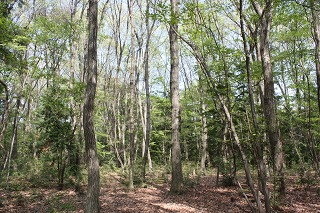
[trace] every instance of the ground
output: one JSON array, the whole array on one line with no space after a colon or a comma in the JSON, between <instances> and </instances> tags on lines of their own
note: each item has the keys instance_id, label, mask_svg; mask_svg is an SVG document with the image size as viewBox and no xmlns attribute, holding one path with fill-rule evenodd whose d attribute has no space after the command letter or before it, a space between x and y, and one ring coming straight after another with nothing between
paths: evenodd
<instances>
[{"instance_id":1,"label":"ground","mask_svg":"<svg viewBox=\"0 0 320 213\"><path fill-rule=\"evenodd\" d=\"M133 190L128 190L119 176L115 175L109 175L103 178L103 183L101 187L101 192L100 201L102 212L184 212L182 213L192 212L196 213L203 212L251 212L249 207L239 188L235 186L230 187L216 186L216 176L207 176L188 180L186 188L182 194L178 195L173 195L169 193L169 185L166 181L149 183L136 188ZM76 193L71 187L61 191L56 190L55 187L41 187L34 186L26 188L8 191L0 188L0 212L22 212L83 212L85 197L85 193ZM298 183L297 177L287 177L287 192L286 197L279 207L273 208L273 212L320 212L320 188L316 185L307 185ZM251 195L247 193L250 201L254 204ZM240 181L245 187L244 177ZM85 186L83 186L83 191L85 190Z\"/></svg>"}]
</instances>

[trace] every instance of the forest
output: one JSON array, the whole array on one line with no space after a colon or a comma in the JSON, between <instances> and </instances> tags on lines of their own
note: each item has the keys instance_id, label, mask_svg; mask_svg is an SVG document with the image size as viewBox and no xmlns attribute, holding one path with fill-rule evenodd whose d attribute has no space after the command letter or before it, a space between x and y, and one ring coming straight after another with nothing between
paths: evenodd
<instances>
[{"instance_id":1,"label":"forest","mask_svg":"<svg viewBox=\"0 0 320 213\"><path fill-rule=\"evenodd\" d=\"M0 212L260 212L320 212L320 0L82 0L0 0Z\"/></svg>"}]
</instances>

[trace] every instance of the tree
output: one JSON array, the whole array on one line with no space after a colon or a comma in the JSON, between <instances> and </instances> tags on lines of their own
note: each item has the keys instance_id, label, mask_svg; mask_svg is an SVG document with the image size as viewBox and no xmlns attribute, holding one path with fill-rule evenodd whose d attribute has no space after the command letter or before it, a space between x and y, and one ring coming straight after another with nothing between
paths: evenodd
<instances>
[{"instance_id":1,"label":"tree","mask_svg":"<svg viewBox=\"0 0 320 213\"><path fill-rule=\"evenodd\" d=\"M47 150L48 155L52 154L52 166L53 164L57 165L58 187L59 191L63 189L65 172L69 165L68 163L68 159L72 152L76 151L73 143L69 143L72 141L73 137L72 125L70 121L71 115L71 109L68 105L68 95L69 91L58 87L56 85L50 87L41 99L41 106L39 115L40 119L39 127L41 135L41 143L37 146L43 150ZM62 82L59 86L63 86Z\"/></svg>"},{"instance_id":2,"label":"tree","mask_svg":"<svg viewBox=\"0 0 320 213\"><path fill-rule=\"evenodd\" d=\"M170 191L174 193L180 193L182 189L183 176L182 173L181 152L180 143L180 111L179 88L179 60L178 37L177 33L178 29L178 0L171 0L171 16L169 33L170 43L170 61L171 65L170 76L170 91L171 105L172 115L171 120L172 124L171 135L171 140L172 168L172 178Z\"/></svg>"},{"instance_id":3,"label":"tree","mask_svg":"<svg viewBox=\"0 0 320 213\"><path fill-rule=\"evenodd\" d=\"M18 130L20 118L19 117L19 113L21 105L21 96L23 91L25 76L21 73L24 73L27 66L24 56L26 47L28 44L29 40L18 24L16 24L13 20L11 12L18 2L20 6L21 1L4 0L0 4L0 69L1 93L5 92L6 93L4 101L4 114L2 114L2 121L0 137L0 144L10 121L9 119L10 109L9 102L15 102L16 109L13 118L13 125L12 129L11 142L7 144L1 145L3 153L3 167L0 176L0 182L1 180L3 171L7 167L7 185L9 180L11 165L11 161L14 160L13 165L14 170L17 171L17 166L16 161L18 157Z\"/></svg>"},{"instance_id":4,"label":"tree","mask_svg":"<svg viewBox=\"0 0 320 213\"><path fill-rule=\"evenodd\" d=\"M129 169L129 188L132 189L134 188L133 182L134 176L134 162L135 150L134 129L134 108L133 110L134 104L134 95L135 83L134 79L135 71L135 52L134 39L135 35L134 26L134 22L132 10L133 8L133 0L128 1L128 5L130 22L131 30L131 56L130 77L130 96L129 117L129 134L130 148Z\"/></svg>"},{"instance_id":5,"label":"tree","mask_svg":"<svg viewBox=\"0 0 320 213\"><path fill-rule=\"evenodd\" d=\"M196 43L198 40L191 41L187 40L184 36L179 35L182 40L190 47L194 56L200 65L203 72L207 79L211 89L215 96L212 96L214 100L217 98L218 103L221 105L221 109L223 112L225 121L225 130L224 135L230 130L230 135L234 140L235 144L238 148L239 153L241 157L246 176L247 183L254 197L257 207L255 210L248 200L247 201L253 211L264 212L262 205L261 200L255 185L250 169L250 164L248 159L247 154L240 140L239 134L237 128L232 112L229 108L228 103L230 97L224 97L229 95L225 89L221 89L221 82L220 78L217 79L213 77L212 66L210 66L210 59L214 58L214 56L209 57L211 56L207 53L214 54L225 54L224 52L225 50L218 44L211 28L204 23L204 19L201 19L202 22L190 23L193 25L194 23L197 27L204 26L204 34L200 34L200 44ZM206 40L215 40L214 46L218 51L218 53L214 52L210 52L213 46L209 46L210 50L205 49L206 45L211 44ZM197 8L191 11L197 11L196 15L200 17L204 17L200 10ZM225 60L224 56L220 56L223 60L223 69L226 69L225 65ZM199 32L196 27L191 27L188 29L196 29L197 32ZM222 88L225 88L224 84Z\"/></svg>"},{"instance_id":6,"label":"tree","mask_svg":"<svg viewBox=\"0 0 320 213\"><path fill-rule=\"evenodd\" d=\"M245 56L245 60L247 79L247 83L249 100L252 120L253 122L253 131L254 135L259 135L259 129L257 120L257 116L254 98L252 82L250 51L248 45L245 30L244 20L245 18L243 12L243 0L240 0L238 9L239 11L240 25L241 31L241 35L243 42L243 47ZM253 137L253 151L258 167L259 182L260 182L261 190L265 198L265 206L266 212L270 212L271 210L269 194L267 186L267 174L266 167L264 163L263 152L262 137Z\"/></svg>"},{"instance_id":7,"label":"tree","mask_svg":"<svg viewBox=\"0 0 320 213\"><path fill-rule=\"evenodd\" d=\"M88 18L89 16L88 25L89 32L88 37L88 54L86 70L86 82L85 101L83 109L83 119L85 142L86 158L88 169L88 177L87 196L86 203L85 212L89 213L93 213L100 212L99 199L100 187L100 183L99 164L97 151L95 134L93 116L95 93L96 95L97 77L97 37L98 25L97 21L98 11L98 0L90 0L89 3Z\"/></svg>"},{"instance_id":8,"label":"tree","mask_svg":"<svg viewBox=\"0 0 320 213\"><path fill-rule=\"evenodd\" d=\"M269 139L271 155L273 160L273 164L275 175L276 180L275 184L278 192L282 195L286 194L285 193L284 170L284 162L282 146L282 142L280 138L280 129L279 129L276 111L277 111L276 105L274 85L273 74L271 63L269 45L269 37L272 20L273 0L265 0L265 7L263 10L257 1L253 1L253 6L256 12L261 19L260 40L260 51L264 80L264 113L266 124L267 134Z\"/></svg>"},{"instance_id":9,"label":"tree","mask_svg":"<svg viewBox=\"0 0 320 213\"><path fill-rule=\"evenodd\" d=\"M315 60L316 72L317 82L316 80L317 86L318 108L319 112L319 117L320 115L320 17L319 19L320 13L320 4L313 0L310 1L311 5L312 20L313 28L313 37L315 44L315 54L314 52ZM315 162L318 174L320 174L320 160L317 151L313 151L313 155L315 159ZM315 150L314 149L314 143L311 149Z\"/></svg>"},{"instance_id":10,"label":"tree","mask_svg":"<svg viewBox=\"0 0 320 213\"><path fill-rule=\"evenodd\" d=\"M207 103L206 105L205 100L204 96L205 94L204 92L204 88L203 84L204 84L202 77L202 73L199 73L199 87L201 98L200 96L201 112L202 131L202 142L201 159L200 166L202 174L205 174L206 168L206 162L209 157L208 150L208 135L207 116L206 117Z\"/></svg>"},{"instance_id":11,"label":"tree","mask_svg":"<svg viewBox=\"0 0 320 213\"><path fill-rule=\"evenodd\" d=\"M145 71L144 75L146 100L146 109L145 130L145 148L143 155L143 162L142 177L145 181L147 159L149 159L149 170L151 170L152 165L150 153L150 144L151 122L151 108L150 93L149 72L149 51L151 32L154 25L152 25L150 29L149 19L150 1L146 0L146 16L145 20L146 30L146 42L144 59L145 67L144 66Z\"/></svg>"},{"instance_id":12,"label":"tree","mask_svg":"<svg viewBox=\"0 0 320 213\"><path fill-rule=\"evenodd\" d=\"M317 85L318 105L318 109L320 114L320 21L319 17L320 13L318 5L315 0L310 0L310 5L312 16L313 36L314 41L315 45L315 63L316 67Z\"/></svg>"}]
</instances>

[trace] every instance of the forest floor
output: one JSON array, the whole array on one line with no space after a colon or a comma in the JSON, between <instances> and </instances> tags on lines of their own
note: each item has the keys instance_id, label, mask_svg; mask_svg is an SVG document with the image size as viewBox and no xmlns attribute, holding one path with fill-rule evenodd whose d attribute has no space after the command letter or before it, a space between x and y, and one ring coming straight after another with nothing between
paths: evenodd
<instances>
[{"instance_id":1,"label":"forest floor","mask_svg":"<svg viewBox=\"0 0 320 213\"><path fill-rule=\"evenodd\" d=\"M173 195L169 193L169 186L168 181L154 181L143 186L137 187L133 190L128 190L123 183L121 176L108 174L110 175L102 177L100 201L102 212L131 212L135 213L142 212L181 212L185 213L190 212L198 213L203 212L251 212L249 207L239 188L235 186L230 187L216 186L216 176L197 177L188 179L187 186L181 195ZM42 187L34 185L26 188L22 187L9 191L4 189L0 189L0 212L32 212L83 212L85 197L85 186L82 186L82 193L76 193L72 188L67 188L61 191L57 190L54 186L50 187ZM320 212L320 185L315 185L309 186L298 183L299 177L291 176L287 177L287 191L286 198L271 212ZM245 185L244 176L240 177L243 188ZM247 193L249 200L254 205L253 198Z\"/></svg>"}]
</instances>

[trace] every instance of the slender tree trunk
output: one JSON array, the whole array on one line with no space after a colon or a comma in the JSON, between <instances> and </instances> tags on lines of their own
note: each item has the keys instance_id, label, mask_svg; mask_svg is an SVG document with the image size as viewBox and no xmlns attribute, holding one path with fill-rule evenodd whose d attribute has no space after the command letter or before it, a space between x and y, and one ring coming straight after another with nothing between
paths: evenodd
<instances>
[{"instance_id":1,"label":"slender tree trunk","mask_svg":"<svg viewBox=\"0 0 320 213\"><path fill-rule=\"evenodd\" d=\"M86 75L86 84L85 101L83 111L84 137L85 135L85 146L88 170L88 179L87 196L85 210L86 213L93 213L100 212L99 198L100 188L100 183L99 164L97 152L96 142L93 119L94 115L94 102L96 90L97 82L97 34L98 28L97 24L98 6L98 0L89 0L89 6L88 15L89 19L88 54L87 66Z\"/></svg>"},{"instance_id":2,"label":"slender tree trunk","mask_svg":"<svg viewBox=\"0 0 320 213\"><path fill-rule=\"evenodd\" d=\"M180 141L180 109L179 86L179 61L178 38L177 32L178 28L178 0L171 0L171 22L169 31L170 45L170 58L171 62L170 83L170 94L171 98L172 120L171 144L172 158L171 160L172 164L172 179L170 191L174 193L181 193L182 187L183 178L182 171L181 154Z\"/></svg>"},{"instance_id":3,"label":"slender tree trunk","mask_svg":"<svg viewBox=\"0 0 320 213\"><path fill-rule=\"evenodd\" d=\"M261 56L264 79L264 112L266 123L267 135L268 135L275 174L275 186L280 195L284 195L285 193L284 171L283 170L284 162L282 146L282 142L280 139L280 132L279 127L277 121L276 108L274 88L273 74L271 64L269 45L269 35L271 26L272 18L272 0L265 0L266 5L263 13L260 7L259 8L257 3L254 5L259 16L262 16L260 36L260 52Z\"/></svg>"},{"instance_id":4,"label":"slender tree trunk","mask_svg":"<svg viewBox=\"0 0 320 213\"><path fill-rule=\"evenodd\" d=\"M203 83L202 74L201 72L198 73L199 77L199 83L201 98L201 112L202 130L202 141L201 160L200 165L201 173L204 174L205 174L206 168L206 162L209 156L208 149L208 134L207 119L206 115L207 105L205 102L204 93Z\"/></svg>"},{"instance_id":5,"label":"slender tree trunk","mask_svg":"<svg viewBox=\"0 0 320 213\"><path fill-rule=\"evenodd\" d=\"M122 125L122 133L121 131L122 135L121 138L122 142L123 156L123 165L126 166L128 162L127 158L126 149L126 136L125 138L126 132L127 124L126 120L127 122L128 111L127 107L128 99L128 94L129 93L125 92L125 106L126 106L124 110L124 117ZM119 133L120 135L120 132Z\"/></svg>"},{"instance_id":6,"label":"slender tree trunk","mask_svg":"<svg viewBox=\"0 0 320 213\"><path fill-rule=\"evenodd\" d=\"M311 0L311 9L312 15L313 31L314 35L313 36L315 44L315 63L316 67L317 85L318 104L318 108L320 114L320 17L319 19L320 13L320 7L317 7L316 9L316 4L317 5L314 0Z\"/></svg>"},{"instance_id":7,"label":"slender tree trunk","mask_svg":"<svg viewBox=\"0 0 320 213\"><path fill-rule=\"evenodd\" d=\"M17 144L18 128L19 118L18 120L20 105L20 97L17 98L16 104L17 106L15 115L14 119L13 128L13 134L12 134L10 150L6 160L8 162L7 171L7 177L6 181L7 189L9 189L9 178L10 174L11 164L12 159L16 159L17 157ZM5 166L4 167L5 169Z\"/></svg>"},{"instance_id":8,"label":"slender tree trunk","mask_svg":"<svg viewBox=\"0 0 320 213\"><path fill-rule=\"evenodd\" d=\"M208 138L208 134L207 121L205 113L207 109L206 110L207 106L204 102L204 100L202 100L201 107L202 113L201 117L202 123L202 144L201 161L201 170L202 174L205 174L206 166L206 162L208 154L208 142L207 144Z\"/></svg>"},{"instance_id":9,"label":"slender tree trunk","mask_svg":"<svg viewBox=\"0 0 320 213\"><path fill-rule=\"evenodd\" d=\"M11 156L11 159L8 160L14 160L13 169L13 170L17 170L17 165L15 161L16 160L18 159L18 130L19 118L19 114L21 103L21 99L20 94L17 98L16 105L16 110L14 118L13 132L13 136L12 140L13 144Z\"/></svg>"},{"instance_id":10,"label":"slender tree trunk","mask_svg":"<svg viewBox=\"0 0 320 213\"><path fill-rule=\"evenodd\" d=\"M4 146L1 142L7 127L8 122L9 106L9 93L8 89L7 84L0 79L0 83L4 89L5 94L4 113L2 116L1 120L1 124L0 141L0 147L5 153L5 149Z\"/></svg>"},{"instance_id":11,"label":"slender tree trunk","mask_svg":"<svg viewBox=\"0 0 320 213\"><path fill-rule=\"evenodd\" d=\"M146 114L145 125L146 129L145 136L145 147L143 159L143 169L142 176L145 181L147 159L149 159L149 170L153 169L152 168L151 158L150 153L149 146L150 142L151 122L151 106L150 95L149 74L149 47L150 43L151 31L149 24L149 11L150 5L149 0L147 0L146 11L146 23L147 37L145 49L145 58L144 56L145 70L144 79L145 83L146 103Z\"/></svg>"},{"instance_id":12,"label":"slender tree trunk","mask_svg":"<svg viewBox=\"0 0 320 213\"><path fill-rule=\"evenodd\" d=\"M312 117L311 112L312 112L311 105L311 83L309 75L310 75L309 73L305 73L305 78L307 82L307 94L305 95L307 104L306 115L307 120L308 118L308 123L307 128L308 126L307 139L307 143L309 148L308 151L309 151L314 165L317 170L319 170L319 162L318 155L316 150L315 143L312 130L312 120L311 122Z\"/></svg>"},{"instance_id":13,"label":"slender tree trunk","mask_svg":"<svg viewBox=\"0 0 320 213\"><path fill-rule=\"evenodd\" d=\"M250 53L247 42L244 25L243 8L243 0L240 0L239 11L240 15L240 19L241 35L242 36L245 55L246 60L247 80L250 106L254 129L254 135L261 135L258 133L259 129L257 121L257 117L255 108L255 104L253 94L252 82L251 77L250 54ZM263 148L260 143L261 139L257 137L253 137L254 143L254 152L256 160L258 167L258 173L261 190L264 196L265 200L265 209L267 213L271 212L270 200L269 193L267 186L267 174L266 167L264 163L263 154Z\"/></svg>"},{"instance_id":14,"label":"slender tree trunk","mask_svg":"<svg viewBox=\"0 0 320 213\"><path fill-rule=\"evenodd\" d=\"M134 158L135 154L134 131L134 93L135 83L134 79L135 73L135 44L134 39L135 35L134 30L134 23L132 10L133 8L133 0L128 0L129 14L131 30L131 56L130 77L130 96L129 117L129 132L130 148L129 169L129 188L132 189L134 188L133 182L134 178Z\"/></svg>"},{"instance_id":15,"label":"slender tree trunk","mask_svg":"<svg viewBox=\"0 0 320 213\"><path fill-rule=\"evenodd\" d=\"M313 36L315 44L315 63L316 67L317 85L318 105L319 115L320 117L320 17L319 19L320 13L320 4L313 0L311 0L311 8L313 24L313 30L314 34ZM314 161L318 174L320 174L319 156L319 152L315 149L313 149L314 146L315 146L314 142L312 147L314 155Z\"/></svg>"},{"instance_id":16,"label":"slender tree trunk","mask_svg":"<svg viewBox=\"0 0 320 213\"><path fill-rule=\"evenodd\" d=\"M76 141L76 137L75 137L77 125L77 117L75 111L76 107L75 103L74 96L72 96L70 101L70 105L72 110L72 114L71 118L72 124L72 129L73 135L71 140L70 141L69 146L72 147L72 143L76 144L75 145L75 150L68 149L68 155L71 156L71 164L75 165L74 174L76 179L75 188L78 191L80 187L79 185L81 176L80 171L80 143ZM76 46L75 31L72 31L73 34L70 37L70 82L69 86L72 91L74 90L75 74L75 56ZM72 4L70 14L71 23L75 23L75 16L77 9L78 0L72 0L71 3Z\"/></svg>"},{"instance_id":17,"label":"slender tree trunk","mask_svg":"<svg viewBox=\"0 0 320 213\"><path fill-rule=\"evenodd\" d=\"M138 102L138 106L139 106L137 110L139 111L140 116L138 118L137 123L139 123L141 122L143 136L142 137L141 151L142 163L142 167L144 167L144 162L143 162L145 154L146 150L145 152L146 146L145 148L146 138L146 107L143 105L141 95L137 94L136 100L137 98ZM137 86L136 90L139 91L139 87ZM143 170L142 172L142 177L143 175ZM144 168L141 169L144 170Z\"/></svg>"}]
</instances>

